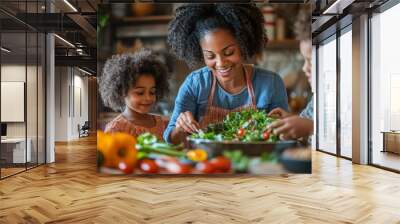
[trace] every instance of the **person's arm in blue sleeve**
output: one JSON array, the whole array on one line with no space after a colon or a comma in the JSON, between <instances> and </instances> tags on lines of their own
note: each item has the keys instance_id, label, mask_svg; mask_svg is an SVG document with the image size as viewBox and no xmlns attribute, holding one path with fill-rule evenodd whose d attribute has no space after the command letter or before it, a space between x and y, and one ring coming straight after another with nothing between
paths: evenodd
<instances>
[{"instance_id":1,"label":"person's arm in blue sleeve","mask_svg":"<svg viewBox=\"0 0 400 224\"><path fill-rule=\"evenodd\" d=\"M313 98L313 96L311 99L304 110L299 114L300 117L307 118L313 120L314 111Z\"/></svg>"},{"instance_id":2,"label":"person's arm in blue sleeve","mask_svg":"<svg viewBox=\"0 0 400 224\"><path fill-rule=\"evenodd\" d=\"M269 108L269 111L273 110L275 108L281 108L287 111L289 110L287 92L286 94L286 89L284 83L282 79L279 75L276 75L274 79L274 92L271 98L271 102L272 101Z\"/></svg>"},{"instance_id":3,"label":"person's arm in blue sleeve","mask_svg":"<svg viewBox=\"0 0 400 224\"><path fill-rule=\"evenodd\" d=\"M197 109L197 105L196 101L197 97L195 93L196 93L196 86L193 81L193 76L188 76L184 82L181 86L176 97L174 109L170 120L168 125L164 132L163 137L166 142L171 143L178 143L172 139L171 138L171 134L174 130L176 126L176 122L178 118L179 115L184 112L189 111L194 115L196 114Z\"/></svg>"}]
</instances>

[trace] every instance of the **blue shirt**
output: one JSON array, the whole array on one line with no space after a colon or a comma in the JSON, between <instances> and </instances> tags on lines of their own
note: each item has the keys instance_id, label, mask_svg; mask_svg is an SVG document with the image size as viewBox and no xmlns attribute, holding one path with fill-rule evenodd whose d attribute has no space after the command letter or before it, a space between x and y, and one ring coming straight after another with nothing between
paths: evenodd
<instances>
[{"instance_id":1,"label":"blue shirt","mask_svg":"<svg viewBox=\"0 0 400 224\"><path fill-rule=\"evenodd\" d=\"M313 96L311 99L304 110L301 112L299 116L303 118L307 118L308 119L313 120L314 110L313 105L314 107L313 102Z\"/></svg>"},{"instance_id":2,"label":"blue shirt","mask_svg":"<svg viewBox=\"0 0 400 224\"><path fill-rule=\"evenodd\" d=\"M174 110L169 123L165 131L163 137L168 143L170 134L175 127L176 121L180 113L190 111L198 122L200 121L205 114L209 95L212 85L212 73L207 66L192 72L185 80L181 86L176 97ZM275 108L280 107L288 111L288 101L285 87L283 81L280 76L272 72L260 68L254 67L252 81L257 108L268 112ZM221 86L217 85L212 105L227 109L234 109L251 103L251 100L247 88L236 94L231 94L225 91Z\"/></svg>"}]
</instances>

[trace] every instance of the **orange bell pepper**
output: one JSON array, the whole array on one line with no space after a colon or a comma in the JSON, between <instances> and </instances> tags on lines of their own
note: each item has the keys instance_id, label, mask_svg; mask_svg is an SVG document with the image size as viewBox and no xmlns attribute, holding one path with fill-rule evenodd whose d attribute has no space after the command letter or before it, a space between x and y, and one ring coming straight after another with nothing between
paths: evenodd
<instances>
[{"instance_id":1,"label":"orange bell pepper","mask_svg":"<svg viewBox=\"0 0 400 224\"><path fill-rule=\"evenodd\" d=\"M111 168L119 168L119 164L122 162L129 165L135 166L137 158L137 151L135 145L136 145L136 141L135 137L130 135L126 133L119 133L107 134L102 132L98 132L97 137L98 137L97 142L97 147L99 151L103 153L104 159L104 166Z\"/></svg>"}]
</instances>

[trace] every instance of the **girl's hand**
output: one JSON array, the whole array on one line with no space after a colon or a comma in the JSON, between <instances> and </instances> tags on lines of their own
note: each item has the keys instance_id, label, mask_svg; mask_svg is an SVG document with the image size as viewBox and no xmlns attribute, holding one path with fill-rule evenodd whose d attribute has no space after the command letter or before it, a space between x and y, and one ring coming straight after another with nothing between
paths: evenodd
<instances>
[{"instance_id":1,"label":"girl's hand","mask_svg":"<svg viewBox=\"0 0 400 224\"><path fill-rule=\"evenodd\" d=\"M176 123L176 127L178 130L182 130L188 133L196 133L200 130L200 126L199 124L194 118L191 112L189 111L188 111L181 113L178 117Z\"/></svg>"},{"instance_id":2,"label":"girl's hand","mask_svg":"<svg viewBox=\"0 0 400 224\"><path fill-rule=\"evenodd\" d=\"M290 113L281 108L275 108L269 112L268 115L269 116L279 118L285 118L291 115L290 114Z\"/></svg>"},{"instance_id":3,"label":"girl's hand","mask_svg":"<svg viewBox=\"0 0 400 224\"><path fill-rule=\"evenodd\" d=\"M305 137L311 135L313 132L313 121L309 119L305 118L302 118L298 116L292 116L284 118L284 119L273 122L268 128L272 128L274 133L280 136L282 140L296 139L301 137Z\"/></svg>"}]
</instances>

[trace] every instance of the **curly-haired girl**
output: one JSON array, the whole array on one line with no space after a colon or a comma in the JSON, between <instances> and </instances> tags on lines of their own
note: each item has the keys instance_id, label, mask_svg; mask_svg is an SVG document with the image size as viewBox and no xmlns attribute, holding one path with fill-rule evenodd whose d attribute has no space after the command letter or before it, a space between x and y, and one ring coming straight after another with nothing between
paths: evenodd
<instances>
[{"instance_id":1,"label":"curly-haired girl","mask_svg":"<svg viewBox=\"0 0 400 224\"><path fill-rule=\"evenodd\" d=\"M115 55L111 58L107 60L103 69L103 73L99 80L99 91L105 105L116 111L123 112L106 125L105 132L124 132L129 133L135 136L145 132L149 132L155 134L158 138L162 139L162 134L166 126L168 121L159 116L149 114L149 112L156 101L166 95L169 90L167 72L166 66L160 61L156 57L150 50L142 49L133 54L129 53L120 55Z\"/></svg>"},{"instance_id":2,"label":"curly-haired girl","mask_svg":"<svg viewBox=\"0 0 400 224\"><path fill-rule=\"evenodd\" d=\"M196 132L210 123L222 121L226 114L233 111L237 111L247 108L257 108L269 111L277 107L288 109L287 97L283 81L279 76L272 72L245 64L245 62L261 52L267 40L263 25L264 20L261 11L253 4L188 4L177 8L175 17L169 25L169 33L167 39L173 53L179 58L183 60L190 66L207 65L191 73L186 79L178 92L173 113L169 124L164 134L164 139L169 142L177 143L183 141L188 133Z\"/></svg>"}]
</instances>

